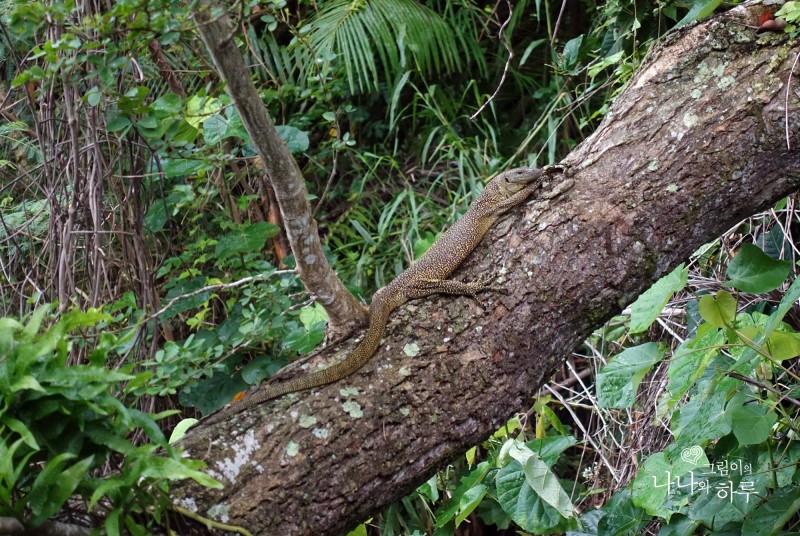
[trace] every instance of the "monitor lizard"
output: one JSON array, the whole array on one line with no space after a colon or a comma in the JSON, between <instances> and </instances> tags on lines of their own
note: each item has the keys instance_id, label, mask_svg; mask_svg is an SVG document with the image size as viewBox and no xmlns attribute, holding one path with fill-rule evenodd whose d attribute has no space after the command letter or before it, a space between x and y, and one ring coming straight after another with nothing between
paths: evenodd
<instances>
[{"instance_id":1,"label":"monitor lizard","mask_svg":"<svg viewBox=\"0 0 800 536\"><path fill-rule=\"evenodd\" d=\"M475 281L465 282L446 279L475 248L488 230L503 214L524 201L535 191L541 188L546 179L555 172L565 172L564 166L555 165L542 168L517 168L501 173L491 180L464 214L415 262L387 285L374 293L369 312L369 324L364 338L344 360L326 368L281 382L269 383L247 397L200 421L202 425L217 423L263 402L289 393L308 389L331 383L351 375L369 361L379 346L391 313L401 305L412 299L422 298L437 293L456 295L474 295L489 288L488 281L489 277L485 274ZM569 179L560 183L553 191L540 194L542 198L554 197L573 186Z\"/></svg>"}]
</instances>

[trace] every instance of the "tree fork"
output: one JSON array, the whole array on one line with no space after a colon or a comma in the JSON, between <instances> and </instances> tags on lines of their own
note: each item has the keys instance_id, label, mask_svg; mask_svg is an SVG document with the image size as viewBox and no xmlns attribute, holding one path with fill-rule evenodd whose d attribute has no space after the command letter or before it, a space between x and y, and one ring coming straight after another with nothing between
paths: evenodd
<instances>
[{"instance_id":1,"label":"tree fork","mask_svg":"<svg viewBox=\"0 0 800 536\"><path fill-rule=\"evenodd\" d=\"M277 132L245 65L244 60L233 39L234 31L225 10L206 0L199 0L193 13L199 32L222 79L261 158L277 199L285 226L285 231L295 258L300 278L306 288L325 309L329 318L329 334L334 340L348 333L367 320L367 310L346 288L327 262L319 238L316 222L311 214L305 180L296 161Z\"/></svg>"},{"instance_id":2,"label":"tree fork","mask_svg":"<svg viewBox=\"0 0 800 536\"><path fill-rule=\"evenodd\" d=\"M413 490L441 467L487 437L514 413L530 406L530 397L584 338L701 246L749 215L767 207L800 186L800 152L785 147L800 143L798 91L788 84L798 44L781 33L756 34L751 27L765 8L750 2L694 26L671 33L657 44L595 132L563 161L575 171L573 189L553 201L531 200L494 228L453 277L470 281L482 273L493 273L508 294L481 294L477 299L441 297L412 302L395 311L378 353L360 372L333 385L277 399L217 425L189 431L182 444L190 455L207 460L210 472L226 485L222 490L208 490L188 481L173 491L176 503L224 522L246 527L255 534L340 534ZM352 340L304 359L310 369L353 350Z\"/></svg>"}]
</instances>

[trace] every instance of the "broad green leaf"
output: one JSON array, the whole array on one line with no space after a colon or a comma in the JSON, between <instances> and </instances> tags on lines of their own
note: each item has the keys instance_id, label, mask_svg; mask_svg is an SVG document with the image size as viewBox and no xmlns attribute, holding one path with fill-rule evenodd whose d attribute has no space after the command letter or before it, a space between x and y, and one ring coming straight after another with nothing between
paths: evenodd
<instances>
[{"instance_id":1,"label":"broad green leaf","mask_svg":"<svg viewBox=\"0 0 800 536\"><path fill-rule=\"evenodd\" d=\"M97 86L94 86L88 90L85 95L87 102L91 107L95 107L99 104L102 97L102 93Z\"/></svg>"},{"instance_id":2,"label":"broad green leaf","mask_svg":"<svg viewBox=\"0 0 800 536\"><path fill-rule=\"evenodd\" d=\"M688 274L688 269L681 264L669 274L661 278L649 289L642 294L631 306L630 333L638 333L646 331L658 316L674 293L684 288L687 282Z\"/></svg>"},{"instance_id":3,"label":"broad green leaf","mask_svg":"<svg viewBox=\"0 0 800 536\"><path fill-rule=\"evenodd\" d=\"M765 327L764 336L757 341L753 341L757 344L764 345L763 337L768 337L780 327L783 319L789 311L800 298L800 278L795 278L787 291L781 299L777 309L770 315ZM758 354L754 348L747 348L737 360L736 364L732 370L742 373L747 374Z\"/></svg>"},{"instance_id":4,"label":"broad green leaf","mask_svg":"<svg viewBox=\"0 0 800 536\"><path fill-rule=\"evenodd\" d=\"M362 523L362 524L358 526L347 534L347 536L366 536L368 535L366 526L367 525Z\"/></svg>"},{"instance_id":5,"label":"broad green leaf","mask_svg":"<svg viewBox=\"0 0 800 536\"><path fill-rule=\"evenodd\" d=\"M496 477L497 499L502 508L521 529L534 533L549 534L556 532L565 532L577 525L577 519L573 517L565 518L554 508L541 499L527 481L523 466L517 460L512 460L498 472Z\"/></svg>"},{"instance_id":6,"label":"broad green leaf","mask_svg":"<svg viewBox=\"0 0 800 536\"><path fill-rule=\"evenodd\" d=\"M474 510L486 495L488 489L484 484L479 484L466 491L459 501L459 512L455 520L455 526L458 527Z\"/></svg>"},{"instance_id":7,"label":"broad green leaf","mask_svg":"<svg viewBox=\"0 0 800 536\"><path fill-rule=\"evenodd\" d=\"M791 262L772 259L756 246L751 244L743 244L739 252L729 264L726 273L731 280L723 285L733 287L744 292L755 293L761 293L768 292L777 288L785 281L791 268Z\"/></svg>"},{"instance_id":8,"label":"broad green leaf","mask_svg":"<svg viewBox=\"0 0 800 536\"><path fill-rule=\"evenodd\" d=\"M737 407L732 413L732 418L731 427L740 445L749 445L760 444L768 439L773 426L777 420L777 416L774 412L755 404L747 404Z\"/></svg>"},{"instance_id":9,"label":"broad green leaf","mask_svg":"<svg viewBox=\"0 0 800 536\"><path fill-rule=\"evenodd\" d=\"M751 536L770 536L776 534L789 534L784 529L786 524L800 509L800 487L794 484L774 491L747 517L742 526L742 533Z\"/></svg>"},{"instance_id":10,"label":"broad green leaf","mask_svg":"<svg viewBox=\"0 0 800 536\"><path fill-rule=\"evenodd\" d=\"M574 507L561 486L558 479L537 454L531 453L532 454L523 465L523 469L528 483L537 494L548 504L554 508L565 518L575 516Z\"/></svg>"},{"instance_id":11,"label":"broad green leaf","mask_svg":"<svg viewBox=\"0 0 800 536\"><path fill-rule=\"evenodd\" d=\"M707 322L713 326L719 328L724 328L730 326L735 319L737 306L736 299L728 292L724 290L719 290L715 297L711 295L705 295L700 298L698 307L701 317Z\"/></svg>"},{"instance_id":12,"label":"broad green leaf","mask_svg":"<svg viewBox=\"0 0 800 536\"><path fill-rule=\"evenodd\" d=\"M130 127L132 124L128 117L120 113L108 112L106 120L106 128L108 131L113 133L122 131Z\"/></svg>"},{"instance_id":13,"label":"broad green leaf","mask_svg":"<svg viewBox=\"0 0 800 536\"><path fill-rule=\"evenodd\" d=\"M217 114L215 114L208 118L203 122L203 135L204 139L207 144L214 144L218 143L224 139L228 131L228 123L224 118Z\"/></svg>"},{"instance_id":14,"label":"broad green leaf","mask_svg":"<svg viewBox=\"0 0 800 536\"><path fill-rule=\"evenodd\" d=\"M157 200L151 204L144 217L144 224L147 230L151 232L158 232L163 229L167 221L167 208L166 203L162 200Z\"/></svg>"},{"instance_id":15,"label":"broad green leaf","mask_svg":"<svg viewBox=\"0 0 800 536\"><path fill-rule=\"evenodd\" d=\"M215 256L219 259L246 253L257 253L262 249L267 239L278 234L280 227L268 222L261 222L257 223L249 223L240 225L237 230L222 236L218 240L215 251Z\"/></svg>"},{"instance_id":16,"label":"broad green leaf","mask_svg":"<svg viewBox=\"0 0 800 536\"><path fill-rule=\"evenodd\" d=\"M318 346L324 338L325 323L321 322L313 325L308 329L302 327L298 327L289 332L283 339L283 346L288 349L296 351L300 353L308 353Z\"/></svg>"},{"instance_id":17,"label":"broad green leaf","mask_svg":"<svg viewBox=\"0 0 800 536\"><path fill-rule=\"evenodd\" d=\"M150 106L153 111L158 112L164 115L176 114L182 110L182 101L181 97L173 93L168 93L163 95L154 101Z\"/></svg>"},{"instance_id":18,"label":"broad green leaf","mask_svg":"<svg viewBox=\"0 0 800 536\"><path fill-rule=\"evenodd\" d=\"M673 433L678 436L671 446L678 451L695 446L701 446L712 440L717 439L731 432L730 411L734 409L738 402L728 401L727 384L722 381L719 385L717 390L704 391L692 398L680 408L679 414L673 419L672 426ZM730 385L739 381L729 379Z\"/></svg>"},{"instance_id":19,"label":"broad green leaf","mask_svg":"<svg viewBox=\"0 0 800 536\"><path fill-rule=\"evenodd\" d=\"M663 357L663 349L651 342L627 349L613 358L598 374L597 383L598 401L601 407L627 408L633 404L636 391L642 379L652 366Z\"/></svg>"},{"instance_id":20,"label":"broad green leaf","mask_svg":"<svg viewBox=\"0 0 800 536\"><path fill-rule=\"evenodd\" d=\"M722 0L694 0L692 7L686 15L677 23L675 27L680 27L705 18L712 14L722 2Z\"/></svg>"},{"instance_id":21,"label":"broad green leaf","mask_svg":"<svg viewBox=\"0 0 800 536\"><path fill-rule=\"evenodd\" d=\"M509 440L510 445L507 451L509 456L521 464L528 483L537 494L546 502L553 507L564 517L574 516L574 508L569 498L563 490L557 478L550 469L549 464L526 444L518 440ZM567 441L572 438L559 437L558 440L567 440L550 444L560 451L560 447L566 448L575 442ZM555 463L555 459L551 459L552 463ZM551 447L550 454L554 453ZM534 440L538 442L542 440Z\"/></svg>"},{"instance_id":22,"label":"broad green leaf","mask_svg":"<svg viewBox=\"0 0 800 536\"><path fill-rule=\"evenodd\" d=\"M580 49L584 36L580 35L568 41L565 45L563 54L567 66L575 66L579 59Z\"/></svg>"},{"instance_id":23,"label":"broad green leaf","mask_svg":"<svg viewBox=\"0 0 800 536\"><path fill-rule=\"evenodd\" d=\"M436 528L442 528L454 518L461 510L463 505L468 505L469 501L463 498L472 489L479 486L485 488L482 483L485 477L491 468L490 464L485 460L476 466L471 472L462 478L458 486L453 492L451 497L445 508L440 507L436 513Z\"/></svg>"},{"instance_id":24,"label":"broad green leaf","mask_svg":"<svg viewBox=\"0 0 800 536\"><path fill-rule=\"evenodd\" d=\"M631 486L631 499L635 505L645 510L648 514L663 517L669 522L670 510L664 507L664 502L667 498L668 482L675 476L681 476L671 474L672 467L665 453L659 452L648 457L639 469Z\"/></svg>"},{"instance_id":25,"label":"broad green leaf","mask_svg":"<svg viewBox=\"0 0 800 536\"><path fill-rule=\"evenodd\" d=\"M314 303L302 308L300 313L299 318L305 328L309 330L312 326L321 322L324 323L328 321L328 316L325 310L318 301Z\"/></svg>"},{"instance_id":26,"label":"broad green leaf","mask_svg":"<svg viewBox=\"0 0 800 536\"><path fill-rule=\"evenodd\" d=\"M608 502L601 509L607 513L599 520L596 535L623 536L641 534L640 530L643 526L651 518L643 510L635 505L631 499L630 491L624 490L614 494Z\"/></svg>"},{"instance_id":27,"label":"broad green leaf","mask_svg":"<svg viewBox=\"0 0 800 536\"><path fill-rule=\"evenodd\" d=\"M725 341L724 332L708 323L704 323L699 326L693 339L687 339L674 352L667 373L669 380L666 390L659 401L658 412L660 416L667 415L695 383L705 372L708 366L718 355Z\"/></svg>"},{"instance_id":28,"label":"broad green leaf","mask_svg":"<svg viewBox=\"0 0 800 536\"><path fill-rule=\"evenodd\" d=\"M195 160L185 159L176 159L166 160L163 167L164 175L167 178L190 176L194 176L201 170L211 169L208 163L199 159Z\"/></svg>"},{"instance_id":29,"label":"broad green leaf","mask_svg":"<svg viewBox=\"0 0 800 536\"><path fill-rule=\"evenodd\" d=\"M800 355L800 334L796 333L790 333L782 331L775 331L769 337L767 341L767 350L772 358L781 361L795 357Z\"/></svg>"},{"instance_id":30,"label":"broad green leaf","mask_svg":"<svg viewBox=\"0 0 800 536\"><path fill-rule=\"evenodd\" d=\"M217 113L221 110L222 106L219 99L205 96L200 96L196 95L187 99L186 104L186 113L185 120L193 127L199 129L201 125L209 116Z\"/></svg>"},{"instance_id":31,"label":"broad green leaf","mask_svg":"<svg viewBox=\"0 0 800 536\"><path fill-rule=\"evenodd\" d=\"M291 126L283 125L279 125L275 127L282 140L286 142L290 152L294 154L302 153L308 149L310 143L308 133Z\"/></svg>"}]
</instances>

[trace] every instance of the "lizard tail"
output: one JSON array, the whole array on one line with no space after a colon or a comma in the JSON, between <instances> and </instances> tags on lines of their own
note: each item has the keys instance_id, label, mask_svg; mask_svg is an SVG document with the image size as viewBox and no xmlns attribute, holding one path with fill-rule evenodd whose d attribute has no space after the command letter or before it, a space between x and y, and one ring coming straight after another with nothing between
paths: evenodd
<instances>
[{"instance_id":1,"label":"lizard tail","mask_svg":"<svg viewBox=\"0 0 800 536\"><path fill-rule=\"evenodd\" d=\"M266 385L245 399L209 416L201 421L202 425L210 425L224 420L231 416L263 402L279 397L285 394L304 390L332 383L349 375L358 370L369 361L379 346L391 312L405 301L405 296L392 296L392 292L384 292L382 288L374 295L370 309L370 322L365 336L352 353L342 361L323 369L281 382Z\"/></svg>"},{"instance_id":2,"label":"lizard tail","mask_svg":"<svg viewBox=\"0 0 800 536\"><path fill-rule=\"evenodd\" d=\"M374 295L370 308L370 321L365 337L352 352L343 360L324 369L311 372L305 375L278 383L268 384L259 392L254 395L262 402L285 394L309 389L331 383L348 376L363 367L371 358L379 346L391 312L404 302L385 293L379 291Z\"/></svg>"}]
</instances>

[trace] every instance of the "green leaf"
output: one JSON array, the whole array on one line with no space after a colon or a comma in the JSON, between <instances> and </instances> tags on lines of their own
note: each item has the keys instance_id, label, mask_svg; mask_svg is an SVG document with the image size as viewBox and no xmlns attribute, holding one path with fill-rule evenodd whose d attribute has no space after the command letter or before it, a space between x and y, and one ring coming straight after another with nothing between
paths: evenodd
<instances>
[{"instance_id":1,"label":"green leaf","mask_svg":"<svg viewBox=\"0 0 800 536\"><path fill-rule=\"evenodd\" d=\"M154 111L166 115L175 114L181 111L182 107L182 101L181 97L173 93L168 93L163 95L154 101L149 107Z\"/></svg>"},{"instance_id":2,"label":"green leaf","mask_svg":"<svg viewBox=\"0 0 800 536\"><path fill-rule=\"evenodd\" d=\"M38 332L45 315L50 311L50 305L43 305L38 307L31 316L22 333L23 340L31 340Z\"/></svg>"},{"instance_id":3,"label":"green leaf","mask_svg":"<svg viewBox=\"0 0 800 536\"><path fill-rule=\"evenodd\" d=\"M713 326L719 328L724 328L730 326L734 321L736 314L737 304L735 298L728 292L724 290L719 290L715 298L711 295L705 295L700 298L698 305L699 313L704 320Z\"/></svg>"},{"instance_id":4,"label":"green leaf","mask_svg":"<svg viewBox=\"0 0 800 536\"><path fill-rule=\"evenodd\" d=\"M540 456L519 440L511 440L512 444L508 450L508 454L523 466L523 470L527 482L543 501L557 510L560 515L566 518L575 516L574 507L561 486L557 478Z\"/></svg>"},{"instance_id":5,"label":"green leaf","mask_svg":"<svg viewBox=\"0 0 800 536\"><path fill-rule=\"evenodd\" d=\"M362 523L362 524L358 526L347 534L347 536L368 536L366 525Z\"/></svg>"},{"instance_id":6,"label":"green leaf","mask_svg":"<svg viewBox=\"0 0 800 536\"><path fill-rule=\"evenodd\" d=\"M497 499L502 508L521 529L538 534L550 534L556 532L565 532L576 525L577 521L575 517L567 518L562 517L557 510L544 501L540 497L527 482L523 466L517 460L513 460L499 470L496 477Z\"/></svg>"},{"instance_id":7,"label":"green leaf","mask_svg":"<svg viewBox=\"0 0 800 536\"><path fill-rule=\"evenodd\" d=\"M7 415L3 415L0 421L10 429L20 435L23 441L32 449L37 450L40 448L35 438L29 428L22 422Z\"/></svg>"},{"instance_id":8,"label":"green leaf","mask_svg":"<svg viewBox=\"0 0 800 536\"><path fill-rule=\"evenodd\" d=\"M751 536L769 536L775 534L789 534L782 530L789 521L800 509L800 488L796 485L790 485L787 487L776 490L763 501L748 517L742 526L742 533Z\"/></svg>"},{"instance_id":9,"label":"green leaf","mask_svg":"<svg viewBox=\"0 0 800 536\"><path fill-rule=\"evenodd\" d=\"M597 380L598 401L601 407L614 408L629 408L633 403L637 388L644 376L654 364L662 358L664 350L655 343L651 342L627 349L612 359L599 373Z\"/></svg>"},{"instance_id":10,"label":"green leaf","mask_svg":"<svg viewBox=\"0 0 800 536\"><path fill-rule=\"evenodd\" d=\"M670 511L662 506L667 497L667 483L673 476L670 472L672 467L665 453L657 452L646 459L639 469L631 486L632 500L635 505L644 509L648 514L665 518L669 521Z\"/></svg>"},{"instance_id":11,"label":"green leaf","mask_svg":"<svg viewBox=\"0 0 800 536\"><path fill-rule=\"evenodd\" d=\"M113 133L122 131L130 127L132 124L128 117L118 112L108 112L106 120L106 128L108 131Z\"/></svg>"},{"instance_id":12,"label":"green leaf","mask_svg":"<svg viewBox=\"0 0 800 536\"><path fill-rule=\"evenodd\" d=\"M724 284L725 287L733 287L744 292L755 293L761 293L768 292L777 288L785 281L791 268L791 262L772 259L756 246L751 244L743 244L739 252L730 263L725 274L732 280Z\"/></svg>"},{"instance_id":13,"label":"green leaf","mask_svg":"<svg viewBox=\"0 0 800 536\"><path fill-rule=\"evenodd\" d=\"M228 123L224 118L217 114L215 114L208 118L203 122L203 135L204 139L207 144L214 144L218 143L224 139L228 131Z\"/></svg>"},{"instance_id":14,"label":"green leaf","mask_svg":"<svg viewBox=\"0 0 800 536\"><path fill-rule=\"evenodd\" d=\"M16 393L20 391L27 390L32 390L41 392L45 392L45 390L33 376L26 375L16 381L9 389L11 393Z\"/></svg>"},{"instance_id":15,"label":"green leaf","mask_svg":"<svg viewBox=\"0 0 800 536\"><path fill-rule=\"evenodd\" d=\"M683 26L707 17L713 13L722 2L722 0L695 0L693 6L685 16L676 24L675 28Z\"/></svg>"},{"instance_id":16,"label":"green leaf","mask_svg":"<svg viewBox=\"0 0 800 536\"><path fill-rule=\"evenodd\" d=\"M775 331L769 337L767 341L767 351L773 359L780 361L793 358L800 355L800 334L796 333L790 333L783 331Z\"/></svg>"},{"instance_id":17,"label":"green leaf","mask_svg":"<svg viewBox=\"0 0 800 536\"><path fill-rule=\"evenodd\" d=\"M756 404L746 404L736 408L732 413L732 418L731 427L740 445L749 445L760 444L768 439L773 426L777 420L777 415L773 412Z\"/></svg>"},{"instance_id":18,"label":"green leaf","mask_svg":"<svg viewBox=\"0 0 800 536\"><path fill-rule=\"evenodd\" d=\"M630 491L624 490L614 494L607 504L605 504L602 509L606 514L598 521L596 534L601 535L625 536L629 535L640 534L640 530L645 522L648 521L643 510L635 505L631 499Z\"/></svg>"},{"instance_id":19,"label":"green leaf","mask_svg":"<svg viewBox=\"0 0 800 536\"><path fill-rule=\"evenodd\" d=\"M436 521L435 528L441 528L448 524L461 510L463 506L470 506L470 501L464 498L469 492L473 488L480 486L485 488L482 483L491 468L489 462L483 461L477 465L475 469L462 478L457 488L453 491L452 496L445 508L440 507L437 511L435 517ZM480 492L474 492L475 495ZM477 502L472 508L477 505Z\"/></svg>"},{"instance_id":20,"label":"green leaf","mask_svg":"<svg viewBox=\"0 0 800 536\"><path fill-rule=\"evenodd\" d=\"M483 499L486 495L488 489L484 484L479 484L467 490L459 502L459 512L455 520L455 526L457 527L467 518Z\"/></svg>"},{"instance_id":21,"label":"green leaf","mask_svg":"<svg viewBox=\"0 0 800 536\"><path fill-rule=\"evenodd\" d=\"M198 460L183 459L177 460L171 458L157 457L147 459L141 476L147 478L174 480L179 480L190 478L203 486L215 489L222 489L223 485L200 470L198 470L206 465Z\"/></svg>"},{"instance_id":22,"label":"green leaf","mask_svg":"<svg viewBox=\"0 0 800 536\"><path fill-rule=\"evenodd\" d=\"M126 479L117 477L108 477L102 481L99 486L96 487L89 501L87 510L91 511L95 504L104 496L113 491L123 487L129 487L130 483Z\"/></svg>"},{"instance_id":23,"label":"green leaf","mask_svg":"<svg viewBox=\"0 0 800 536\"><path fill-rule=\"evenodd\" d=\"M328 316L325 310L319 302L314 302L314 303L304 307L300 310L299 318L305 328L310 329L315 324L328 322Z\"/></svg>"},{"instance_id":24,"label":"green leaf","mask_svg":"<svg viewBox=\"0 0 800 536\"><path fill-rule=\"evenodd\" d=\"M185 120L194 128L199 129L202 123L210 116L219 112L223 108L218 98L212 98L205 96L195 95L187 99L186 104L186 113Z\"/></svg>"},{"instance_id":25,"label":"green leaf","mask_svg":"<svg viewBox=\"0 0 800 536\"><path fill-rule=\"evenodd\" d=\"M88 103L91 107L95 107L99 104L102 97L102 94L97 86L94 86L86 92L85 97Z\"/></svg>"},{"instance_id":26,"label":"green leaf","mask_svg":"<svg viewBox=\"0 0 800 536\"><path fill-rule=\"evenodd\" d=\"M60 471L60 467L70 458L75 456L70 454L61 454L48 463L43 471L38 475L31 488L31 510L34 516L31 525L35 527L40 525L58 511L75 490L80 483L86 478L94 460L94 456L87 457L64 471Z\"/></svg>"},{"instance_id":27,"label":"green leaf","mask_svg":"<svg viewBox=\"0 0 800 536\"><path fill-rule=\"evenodd\" d=\"M178 159L165 160L163 166L164 176L168 178L190 176L196 175L199 171L211 169L208 163L202 160Z\"/></svg>"},{"instance_id":28,"label":"green leaf","mask_svg":"<svg viewBox=\"0 0 800 536\"><path fill-rule=\"evenodd\" d=\"M275 127L282 140L286 142L290 152L294 154L302 153L308 149L310 143L308 133L291 126L283 125L279 125Z\"/></svg>"},{"instance_id":29,"label":"green leaf","mask_svg":"<svg viewBox=\"0 0 800 536\"><path fill-rule=\"evenodd\" d=\"M173 444L183 438L188 430L190 428L199 421L194 418L186 418L188 419L183 419L176 425L171 434L168 443Z\"/></svg>"},{"instance_id":30,"label":"green leaf","mask_svg":"<svg viewBox=\"0 0 800 536\"><path fill-rule=\"evenodd\" d=\"M630 333L638 333L646 331L656 319L674 293L683 289L687 283L688 269L681 264L669 274L661 278L649 289L641 295L631 306Z\"/></svg>"},{"instance_id":31,"label":"green leaf","mask_svg":"<svg viewBox=\"0 0 800 536\"><path fill-rule=\"evenodd\" d=\"M566 65L570 67L575 66L578 62L580 49L584 36L580 35L568 41L565 45L563 55L564 56Z\"/></svg>"},{"instance_id":32,"label":"green leaf","mask_svg":"<svg viewBox=\"0 0 800 536\"><path fill-rule=\"evenodd\" d=\"M325 323L321 322L311 326L308 330L302 327L298 327L289 332L283 339L283 346L288 349L296 351L300 353L306 353L310 352L318 346L324 338Z\"/></svg>"},{"instance_id":33,"label":"green leaf","mask_svg":"<svg viewBox=\"0 0 800 536\"><path fill-rule=\"evenodd\" d=\"M240 225L236 231L224 235L219 238L215 250L215 255L218 259L246 253L257 253L262 249L267 239L277 235L280 230L278 226L268 222L260 222L252 224L248 223Z\"/></svg>"}]
</instances>

